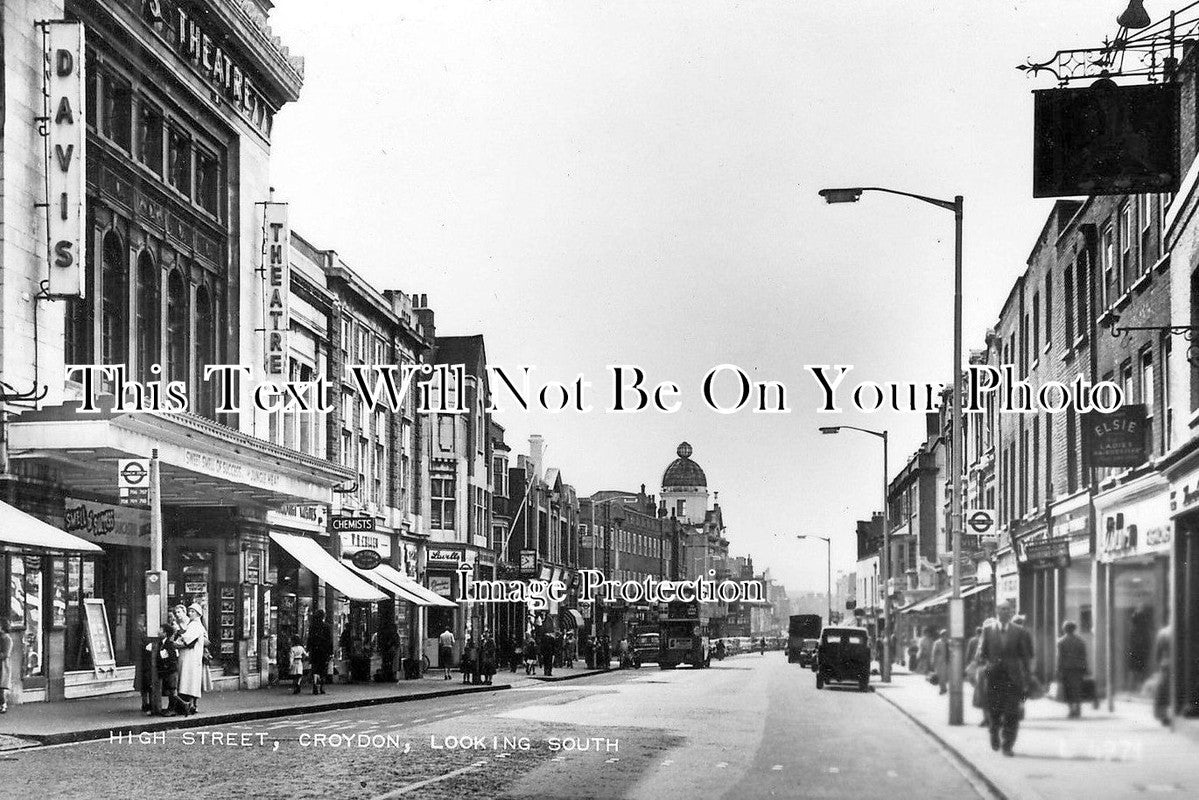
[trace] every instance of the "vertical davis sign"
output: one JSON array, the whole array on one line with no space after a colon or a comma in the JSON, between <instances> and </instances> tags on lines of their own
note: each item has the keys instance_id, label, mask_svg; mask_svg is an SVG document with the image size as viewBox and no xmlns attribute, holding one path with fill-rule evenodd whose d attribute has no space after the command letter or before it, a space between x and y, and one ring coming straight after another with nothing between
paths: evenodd
<instances>
[{"instance_id":1,"label":"vertical davis sign","mask_svg":"<svg viewBox=\"0 0 1199 800\"><path fill-rule=\"evenodd\" d=\"M265 371L268 376L285 378L287 371L287 341L290 324L289 311L290 271L290 232L288 220L288 207L286 203L265 202L263 206L263 219L262 270L265 281L266 312L265 327Z\"/></svg>"},{"instance_id":2,"label":"vertical davis sign","mask_svg":"<svg viewBox=\"0 0 1199 800\"><path fill-rule=\"evenodd\" d=\"M45 110L42 131L46 137L47 203L47 224L49 252L49 294L59 296L84 296L83 263L85 236L85 131L84 28L81 22L51 21L44 23L44 78L46 90Z\"/></svg>"}]
</instances>

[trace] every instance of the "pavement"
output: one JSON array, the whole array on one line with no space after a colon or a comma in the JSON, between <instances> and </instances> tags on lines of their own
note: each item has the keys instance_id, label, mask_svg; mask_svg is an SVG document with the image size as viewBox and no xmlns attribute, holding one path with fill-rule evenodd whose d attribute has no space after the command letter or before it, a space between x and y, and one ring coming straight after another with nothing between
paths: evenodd
<instances>
[{"instance_id":1,"label":"pavement","mask_svg":"<svg viewBox=\"0 0 1199 800\"><path fill-rule=\"evenodd\" d=\"M102 797L176 798L184 789L190 800L241 798L344 798L348 800L455 800L478 797L492 800L716 798L742 800L765 797L806 798L960 800L987 796L934 739L876 694L840 687L817 690L812 673L792 665L778 652L730 657L705 669L658 670L651 665L565 681L539 681L517 676L509 690L237 723L7 752L0 759L0 796L51 798Z\"/></svg>"},{"instance_id":2,"label":"pavement","mask_svg":"<svg viewBox=\"0 0 1199 800\"><path fill-rule=\"evenodd\" d=\"M1048 698L1027 702L1012 759L990 749L988 731L980 726L982 711L971 706L972 686L965 684L964 725L951 726L948 721L948 695L942 695L922 677L896 667L890 684L872 683L878 696L904 713L976 773L995 795L1010 800L1046 800L1063 797L1085 797L1089 800L1138 797L1144 795L1199 797L1199 744L1190 734L1163 727L1153 716L1151 705L1134 702L1116 703L1113 711L1085 704L1082 719L1067 719L1065 705Z\"/></svg>"},{"instance_id":3,"label":"pavement","mask_svg":"<svg viewBox=\"0 0 1199 800\"><path fill-rule=\"evenodd\" d=\"M29 746L66 743L108 738L111 732L143 733L248 721L486 692L502 691L525 683L566 681L598 673L584 668L555 668L553 676L525 676L523 668L514 673L503 671L496 674L491 685L463 685L460 673L452 673L448 682L436 670L420 679L384 684L330 684L325 695L313 695L307 684L297 696L289 684L253 690L211 692L201 697L198 714L187 717L151 717L140 711L140 694L131 692L95 698L10 705L8 713L0 717L0 751Z\"/></svg>"}]
</instances>

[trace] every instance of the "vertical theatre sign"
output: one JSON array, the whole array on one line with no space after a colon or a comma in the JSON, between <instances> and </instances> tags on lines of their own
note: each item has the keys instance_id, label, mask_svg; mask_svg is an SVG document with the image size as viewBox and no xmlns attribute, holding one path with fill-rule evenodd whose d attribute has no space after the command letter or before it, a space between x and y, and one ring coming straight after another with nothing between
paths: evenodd
<instances>
[{"instance_id":1,"label":"vertical theatre sign","mask_svg":"<svg viewBox=\"0 0 1199 800\"><path fill-rule=\"evenodd\" d=\"M286 203L265 202L263 206L263 230L262 269L265 280L266 311L265 326L265 371L268 376L286 378L287 368L287 337L290 325L288 300L290 285L290 233L288 221L288 207Z\"/></svg>"},{"instance_id":2,"label":"vertical theatre sign","mask_svg":"<svg viewBox=\"0 0 1199 800\"><path fill-rule=\"evenodd\" d=\"M85 138L84 29L82 23L66 21L44 22L44 55L45 109L42 131L46 138L47 210L49 257L49 294L57 296L83 296L83 248L85 241Z\"/></svg>"}]
</instances>

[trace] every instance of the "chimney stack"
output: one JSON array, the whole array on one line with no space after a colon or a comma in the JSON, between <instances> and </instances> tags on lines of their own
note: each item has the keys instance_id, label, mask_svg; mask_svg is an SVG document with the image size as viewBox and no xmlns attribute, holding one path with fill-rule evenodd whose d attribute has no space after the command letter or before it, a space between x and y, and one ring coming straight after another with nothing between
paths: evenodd
<instances>
[{"instance_id":1,"label":"chimney stack","mask_svg":"<svg viewBox=\"0 0 1199 800\"><path fill-rule=\"evenodd\" d=\"M543 476L543 459L544 441L542 436L538 434L532 434L529 438L529 450L530 458L533 468L533 479L537 481L541 480Z\"/></svg>"}]
</instances>

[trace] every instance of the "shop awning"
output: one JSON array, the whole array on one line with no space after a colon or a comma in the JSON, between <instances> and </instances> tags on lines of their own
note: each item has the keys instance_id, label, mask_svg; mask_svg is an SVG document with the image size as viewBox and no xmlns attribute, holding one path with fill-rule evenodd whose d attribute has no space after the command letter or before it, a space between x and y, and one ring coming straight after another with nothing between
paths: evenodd
<instances>
[{"instance_id":1,"label":"shop awning","mask_svg":"<svg viewBox=\"0 0 1199 800\"><path fill-rule=\"evenodd\" d=\"M952 593L952 589L924 599L913 604L901 610L901 613L916 613L931 610L939 606L947 603Z\"/></svg>"},{"instance_id":2,"label":"shop awning","mask_svg":"<svg viewBox=\"0 0 1199 800\"><path fill-rule=\"evenodd\" d=\"M370 570L362 570L350 564L346 564L350 569L399 599L424 607L442 604L419 594L411 588L417 584L411 581L405 581L392 577L402 575L387 565L380 565ZM438 600L453 606L456 605L437 596ZM391 575L384 573L385 569L390 571Z\"/></svg>"},{"instance_id":3,"label":"shop awning","mask_svg":"<svg viewBox=\"0 0 1199 800\"><path fill-rule=\"evenodd\" d=\"M961 595L964 598L971 597L993 589L994 587L990 582L976 585L962 590Z\"/></svg>"},{"instance_id":4,"label":"shop awning","mask_svg":"<svg viewBox=\"0 0 1199 800\"><path fill-rule=\"evenodd\" d=\"M575 628L580 628L583 624L583 618L581 613L575 609L564 609L559 611L559 616L568 620L572 623Z\"/></svg>"},{"instance_id":5,"label":"shop awning","mask_svg":"<svg viewBox=\"0 0 1199 800\"><path fill-rule=\"evenodd\" d=\"M41 520L6 503L0 501L0 544L20 548L29 548L48 551L63 551L99 553L103 552L102 548L81 538L65 532L46 523Z\"/></svg>"},{"instance_id":6,"label":"shop awning","mask_svg":"<svg viewBox=\"0 0 1199 800\"><path fill-rule=\"evenodd\" d=\"M276 532L270 532L271 539L277 543L305 567L349 599L366 602L375 602L388 599L386 595L355 574L326 551L314 540L304 537Z\"/></svg>"},{"instance_id":7,"label":"shop awning","mask_svg":"<svg viewBox=\"0 0 1199 800\"><path fill-rule=\"evenodd\" d=\"M421 585L411 578L386 564L380 564L374 570L393 583L425 601L420 605L456 608L458 604Z\"/></svg>"}]
</instances>

